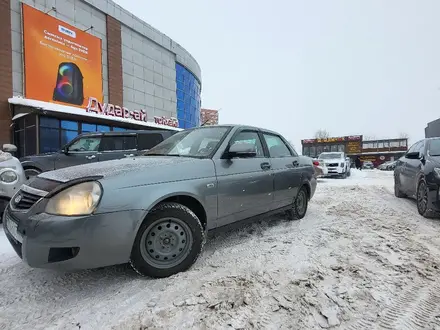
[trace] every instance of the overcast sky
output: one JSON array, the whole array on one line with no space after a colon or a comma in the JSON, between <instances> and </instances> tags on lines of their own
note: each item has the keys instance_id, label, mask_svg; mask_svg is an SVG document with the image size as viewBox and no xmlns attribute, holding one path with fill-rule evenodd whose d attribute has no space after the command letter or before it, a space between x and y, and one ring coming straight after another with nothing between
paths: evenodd
<instances>
[{"instance_id":1,"label":"overcast sky","mask_svg":"<svg viewBox=\"0 0 440 330\"><path fill-rule=\"evenodd\" d=\"M300 140L313 137L317 129L327 129L332 136L361 134L381 138L395 137L404 132L410 135L411 142L423 138L426 122L440 118L440 0L282 0L267 1L255 0L175 0L163 1L115 0L122 6L178 42L194 56L202 69L202 107L220 109L220 123L235 123L255 125L275 130L283 134L300 150Z\"/></svg>"}]
</instances>

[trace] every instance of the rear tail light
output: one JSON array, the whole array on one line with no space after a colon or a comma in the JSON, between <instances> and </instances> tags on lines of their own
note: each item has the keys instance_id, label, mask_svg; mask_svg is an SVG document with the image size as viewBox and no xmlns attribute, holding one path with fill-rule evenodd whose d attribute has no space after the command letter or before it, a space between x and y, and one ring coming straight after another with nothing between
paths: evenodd
<instances>
[{"instance_id":1,"label":"rear tail light","mask_svg":"<svg viewBox=\"0 0 440 330\"><path fill-rule=\"evenodd\" d=\"M319 162L317 161L313 161L313 165L318 166L319 166Z\"/></svg>"}]
</instances>

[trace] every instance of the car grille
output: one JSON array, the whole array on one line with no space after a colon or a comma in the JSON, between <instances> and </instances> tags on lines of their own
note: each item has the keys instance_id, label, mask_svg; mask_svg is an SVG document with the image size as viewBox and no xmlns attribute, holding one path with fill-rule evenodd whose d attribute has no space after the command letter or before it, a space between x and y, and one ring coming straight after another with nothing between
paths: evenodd
<instances>
[{"instance_id":1,"label":"car grille","mask_svg":"<svg viewBox=\"0 0 440 330\"><path fill-rule=\"evenodd\" d=\"M338 167L338 163L330 163L326 165L329 167Z\"/></svg>"},{"instance_id":2,"label":"car grille","mask_svg":"<svg viewBox=\"0 0 440 330\"><path fill-rule=\"evenodd\" d=\"M38 201L42 198L41 196L33 194L30 193L22 190L20 190L18 194L16 194L11 202L14 208L21 210L25 210L29 209ZM21 198L17 204L16 201L19 196L21 196Z\"/></svg>"}]
</instances>

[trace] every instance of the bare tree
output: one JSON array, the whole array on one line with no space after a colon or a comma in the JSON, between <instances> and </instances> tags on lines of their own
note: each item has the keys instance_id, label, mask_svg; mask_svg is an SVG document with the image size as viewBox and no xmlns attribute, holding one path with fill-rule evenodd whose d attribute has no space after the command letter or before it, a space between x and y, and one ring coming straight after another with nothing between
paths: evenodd
<instances>
[{"instance_id":1,"label":"bare tree","mask_svg":"<svg viewBox=\"0 0 440 330\"><path fill-rule=\"evenodd\" d=\"M404 139L409 139L409 134L405 132L402 132L399 134L399 138Z\"/></svg>"},{"instance_id":2,"label":"bare tree","mask_svg":"<svg viewBox=\"0 0 440 330\"><path fill-rule=\"evenodd\" d=\"M319 129L315 134L315 138L320 139L322 139L330 137L330 133L327 130L323 129Z\"/></svg>"}]
</instances>

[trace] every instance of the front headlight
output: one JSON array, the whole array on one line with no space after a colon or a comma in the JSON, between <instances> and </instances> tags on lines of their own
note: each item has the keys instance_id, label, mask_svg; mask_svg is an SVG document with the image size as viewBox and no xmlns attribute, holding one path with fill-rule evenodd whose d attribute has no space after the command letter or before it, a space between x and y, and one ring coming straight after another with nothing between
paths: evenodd
<instances>
[{"instance_id":1,"label":"front headlight","mask_svg":"<svg viewBox=\"0 0 440 330\"><path fill-rule=\"evenodd\" d=\"M51 198L50 199L46 207L45 212L50 214L68 216L72 216L89 215L94 211L102 195L102 189L100 184L93 181L78 184L62 191Z\"/></svg>"},{"instance_id":2,"label":"front headlight","mask_svg":"<svg viewBox=\"0 0 440 330\"><path fill-rule=\"evenodd\" d=\"M6 170L0 174L0 181L4 182L5 183L10 183L15 182L18 178L18 177L15 171L11 170Z\"/></svg>"}]
</instances>

